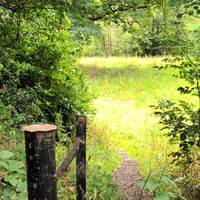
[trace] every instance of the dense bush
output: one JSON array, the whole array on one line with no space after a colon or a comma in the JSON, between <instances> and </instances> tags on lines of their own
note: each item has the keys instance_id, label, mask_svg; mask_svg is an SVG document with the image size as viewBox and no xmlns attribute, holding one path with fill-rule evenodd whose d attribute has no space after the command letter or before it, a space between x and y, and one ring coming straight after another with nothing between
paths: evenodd
<instances>
[{"instance_id":1,"label":"dense bush","mask_svg":"<svg viewBox=\"0 0 200 200\"><path fill-rule=\"evenodd\" d=\"M12 115L14 122L14 126L18 127L22 124L44 121L55 122L56 113L60 112L63 116L64 123L73 121L76 114L86 112L88 100L87 88L84 82L84 75L81 70L76 65L76 61L78 50L78 44L75 43L69 33L70 23L65 15L60 15L56 10L34 10L34 12L30 10L22 14L13 12L7 9L1 9L1 47L0 83L0 98L3 104L7 106L12 105Z\"/></svg>"},{"instance_id":2,"label":"dense bush","mask_svg":"<svg viewBox=\"0 0 200 200\"><path fill-rule=\"evenodd\" d=\"M177 58L169 61L172 62L165 67L173 67L179 71L178 76L183 79L187 81L189 84L185 86L180 86L178 89L181 94L189 95L193 95L197 97L196 101L192 104L185 101L173 102L169 100L164 100L159 103L155 108L156 109L155 114L160 117L160 122L162 125L162 130L165 130L167 135L170 139L170 143L176 146L175 150L170 154L173 158L173 162L176 166L174 173L175 179L182 189L187 197L192 200L198 198L200 194L199 181L199 175L195 171L199 171L200 151L200 83L199 85L200 77L200 66L199 59L191 59L188 57L184 59Z\"/></svg>"},{"instance_id":3,"label":"dense bush","mask_svg":"<svg viewBox=\"0 0 200 200\"><path fill-rule=\"evenodd\" d=\"M188 33L188 38L187 44L180 49L182 56L171 59L165 59L169 63L162 67L157 68L161 69L170 67L176 69L178 73L176 77L183 79L187 82L187 85L180 86L178 90L181 94L188 95L197 96L196 101L192 104L188 102L182 101L177 102L173 102L169 100L161 101L156 108L157 109L156 114L161 118L160 122L168 132L167 135L171 138L171 142L179 145L178 151L173 153L173 155L178 165L183 164L191 164L200 159L199 155L200 139L200 63L199 56L200 54L198 50L199 48L199 44L198 42L200 38L199 36L200 30L198 26L192 33ZM196 19L194 15L198 14L199 6L196 1L192 1L192 3L187 1L184 5L185 10L183 12L178 18L185 16L191 15L193 16L189 18Z\"/></svg>"},{"instance_id":4,"label":"dense bush","mask_svg":"<svg viewBox=\"0 0 200 200\"><path fill-rule=\"evenodd\" d=\"M15 153L15 154L8 151L3 151L1 152L0 161L0 167L1 173L0 180L1 178L0 187L1 191L0 194L1 198L5 199L20 200L25 200L27 195L26 190L25 169L24 162L20 161L18 161L24 159L23 155L18 152Z\"/></svg>"},{"instance_id":5,"label":"dense bush","mask_svg":"<svg viewBox=\"0 0 200 200\"><path fill-rule=\"evenodd\" d=\"M10 199L26 199L26 195L24 146L24 140L23 135L19 128L24 125L38 122L59 123L59 127L65 127L62 133L72 129L74 124L75 116L81 113L86 113L88 110L89 97L84 74L76 62L79 55L79 51L80 45L75 41L70 32L71 24L65 13L53 8L50 0L45 5L40 5L39 2L32 2L24 7L23 1L17 1L10 4L6 1L4 6L0 8L0 90L0 138L1 149L8 151L1 151L0 166L0 194L1 198ZM51 9L46 9L45 6L52 6ZM42 10L37 6L43 6ZM12 153L16 150L16 154Z\"/></svg>"}]
</instances>

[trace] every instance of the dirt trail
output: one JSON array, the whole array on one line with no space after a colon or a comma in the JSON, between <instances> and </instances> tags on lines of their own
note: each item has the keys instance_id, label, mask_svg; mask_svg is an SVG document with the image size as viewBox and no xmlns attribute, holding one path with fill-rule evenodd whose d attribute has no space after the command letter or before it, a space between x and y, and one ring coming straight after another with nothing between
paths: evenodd
<instances>
[{"instance_id":1,"label":"dirt trail","mask_svg":"<svg viewBox=\"0 0 200 200\"><path fill-rule=\"evenodd\" d=\"M120 152L120 156L121 155L123 160L121 164L115 172L113 178L119 185L122 192L124 196L123 195L123 200L153 200L153 198L151 194L147 192L142 192L138 185L138 183L141 179L141 177L138 170L138 162L135 160L130 159L126 153L122 152Z\"/></svg>"}]
</instances>

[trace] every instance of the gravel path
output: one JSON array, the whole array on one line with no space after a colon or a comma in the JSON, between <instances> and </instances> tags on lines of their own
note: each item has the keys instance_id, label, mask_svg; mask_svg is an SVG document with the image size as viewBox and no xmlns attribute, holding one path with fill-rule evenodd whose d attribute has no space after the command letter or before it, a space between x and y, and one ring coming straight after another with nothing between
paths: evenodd
<instances>
[{"instance_id":1,"label":"gravel path","mask_svg":"<svg viewBox=\"0 0 200 200\"><path fill-rule=\"evenodd\" d=\"M120 155L122 156L123 160L121 164L115 172L113 178L119 185L121 190L123 194L123 200L153 200L153 198L151 194L147 192L142 192L140 189L138 185L138 183L141 179L141 177L138 170L138 162L135 160L129 159L126 153L121 152Z\"/></svg>"}]
</instances>

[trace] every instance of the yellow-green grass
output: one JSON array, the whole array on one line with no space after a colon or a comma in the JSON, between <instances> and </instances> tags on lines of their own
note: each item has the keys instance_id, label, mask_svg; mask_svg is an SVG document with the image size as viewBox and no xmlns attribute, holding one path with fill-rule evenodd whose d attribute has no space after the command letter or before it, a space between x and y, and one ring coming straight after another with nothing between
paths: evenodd
<instances>
[{"instance_id":1,"label":"yellow-green grass","mask_svg":"<svg viewBox=\"0 0 200 200\"><path fill-rule=\"evenodd\" d=\"M172 76L175 72L173 69L163 70L158 70L152 67L155 65L161 65L162 61L164 57L112 57L108 58L83 58L79 61L88 74L90 88L95 97L93 104L96 109L96 113L94 121L92 122L90 130L92 130L92 126L99 127L100 132L95 132L96 137L97 139L99 134L102 137L106 131L106 136L102 141L110 143L111 141L113 148L126 151L131 157L139 160L141 172L146 176L151 168L159 172L169 161L167 155L175 148L168 144L168 139L160 130L160 126L157 124L159 119L154 116L153 109L150 105L155 104L162 99L167 99L176 100L180 99L192 102L195 100L189 96L180 95L176 88L186 83L184 81ZM107 127L102 130L101 131L101 126Z\"/></svg>"}]
</instances>

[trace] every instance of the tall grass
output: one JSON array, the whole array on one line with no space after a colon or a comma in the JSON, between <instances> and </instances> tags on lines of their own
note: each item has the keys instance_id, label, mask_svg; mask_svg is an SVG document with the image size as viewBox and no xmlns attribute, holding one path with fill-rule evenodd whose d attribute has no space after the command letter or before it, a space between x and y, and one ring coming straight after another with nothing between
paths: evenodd
<instances>
[{"instance_id":1,"label":"tall grass","mask_svg":"<svg viewBox=\"0 0 200 200\"><path fill-rule=\"evenodd\" d=\"M126 151L129 155L129 156L138 160L140 165L140 170L143 175L147 175L150 169L153 169L158 172L162 170L168 164L169 160L168 155L174 147L168 144L168 139L160 130L158 123L158 118L154 117L153 110L150 105L155 104L162 99L170 99L174 100L186 98L178 93L176 89L179 85L183 84L183 82L172 75L176 72L171 69L161 71L152 67L155 65L160 65L164 57L111 57L109 58L82 58L80 62L88 74L90 87L92 92L96 98L93 103L96 109L95 122L95 128L103 126L108 128L102 130L99 128L100 133L95 133L98 137L98 134L103 135L105 133L115 148ZM192 98L187 100L192 101Z\"/></svg>"}]
</instances>

